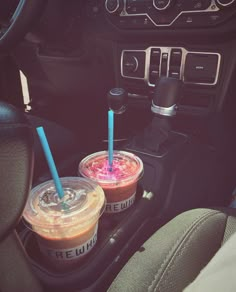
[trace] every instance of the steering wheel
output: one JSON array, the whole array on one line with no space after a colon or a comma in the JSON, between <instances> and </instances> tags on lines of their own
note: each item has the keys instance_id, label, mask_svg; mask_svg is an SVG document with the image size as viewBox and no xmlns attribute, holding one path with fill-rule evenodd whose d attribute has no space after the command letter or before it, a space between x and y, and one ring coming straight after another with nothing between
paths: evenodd
<instances>
[{"instance_id":1,"label":"steering wheel","mask_svg":"<svg viewBox=\"0 0 236 292\"><path fill-rule=\"evenodd\" d=\"M47 1L48 0L18 0L16 6L15 11L11 11L11 15L8 20L1 21L0 34L0 51L7 51L11 49L22 39L29 29L32 21L38 18L43 8ZM13 1L5 0L0 2L5 3L0 5L6 7L2 9L9 10L9 3L13 6Z\"/></svg>"}]
</instances>

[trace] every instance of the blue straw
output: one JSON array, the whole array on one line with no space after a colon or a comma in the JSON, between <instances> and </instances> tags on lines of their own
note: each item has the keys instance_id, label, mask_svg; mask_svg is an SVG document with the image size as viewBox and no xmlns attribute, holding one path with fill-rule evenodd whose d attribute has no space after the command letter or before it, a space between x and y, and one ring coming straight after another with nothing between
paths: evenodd
<instances>
[{"instance_id":1,"label":"blue straw","mask_svg":"<svg viewBox=\"0 0 236 292\"><path fill-rule=\"evenodd\" d=\"M108 149L109 163L110 169L108 170L112 171L113 157L114 139L114 112L111 110L109 110L108 113Z\"/></svg>"},{"instance_id":2,"label":"blue straw","mask_svg":"<svg viewBox=\"0 0 236 292\"><path fill-rule=\"evenodd\" d=\"M43 127L39 127L36 129L46 158L51 174L56 188L57 193L60 199L62 199L64 196L64 191L60 180L58 174L53 157L47 140Z\"/></svg>"}]
</instances>

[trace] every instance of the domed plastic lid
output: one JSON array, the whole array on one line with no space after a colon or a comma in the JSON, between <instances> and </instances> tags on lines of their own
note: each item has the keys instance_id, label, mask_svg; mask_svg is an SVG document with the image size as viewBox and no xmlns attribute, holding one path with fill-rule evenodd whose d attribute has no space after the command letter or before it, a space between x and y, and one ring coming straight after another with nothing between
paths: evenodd
<instances>
[{"instance_id":1,"label":"domed plastic lid","mask_svg":"<svg viewBox=\"0 0 236 292\"><path fill-rule=\"evenodd\" d=\"M31 190L24 212L23 216L27 222L33 226L38 226L51 228L60 226L69 227L78 224L84 224L95 218L100 216L103 211L105 203L105 197L102 188L95 183L87 179L76 177L65 177L60 179L64 190L64 195L63 199L59 199L53 180L48 181L39 185Z\"/></svg>"},{"instance_id":2,"label":"domed plastic lid","mask_svg":"<svg viewBox=\"0 0 236 292\"><path fill-rule=\"evenodd\" d=\"M133 154L128 152L122 151L114 151L113 162L112 169L110 169L108 158L108 151L101 151L88 156L82 160L79 166L79 173L84 177L89 178L97 182L103 186L109 185L109 187L121 185L131 182L134 182L140 179L143 173L143 164L140 158Z\"/></svg>"}]
</instances>

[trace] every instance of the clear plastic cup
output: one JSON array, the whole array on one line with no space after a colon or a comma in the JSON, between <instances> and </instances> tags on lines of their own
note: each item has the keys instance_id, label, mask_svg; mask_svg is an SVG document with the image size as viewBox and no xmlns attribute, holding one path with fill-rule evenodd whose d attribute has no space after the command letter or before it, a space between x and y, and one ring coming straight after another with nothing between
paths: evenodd
<instances>
[{"instance_id":1,"label":"clear plastic cup","mask_svg":"<svg viewBox=\"0 0 236 292\"><path fill-rule=\"evenodd\" d=\"M142 177L143 173L143 164L140 158L133 154L128 152L122 151L114 151L113 164L111 171L108 160L108 151L102 151L90 155L84 158L79 165L79 172L84 178L89 178L99 184L104 190L107 202L105 212L108 213L118 213L123 211L130 207L134 203L135 199L136 192L138 180Z\"/></svg>"},{"instance_id":2,"label":"clear plastic cup","mask_svg":"<svg viewBox=\"0 0 236 292\"><path fill-rule=\"evenodd\" d=\"M29 226L37 235L37 240L41 251L48 263L58 270L63 270L77 264L79 260L89 253L96 244L97 238L98 220L104 210L105 202L104 192L100 186L90 180L77 177L66 177L60 179L64 190L64 197L60 200L55 189L54 182L51 180L41 184L31 190L23 215Z\"/></svg>"}]
</instances>

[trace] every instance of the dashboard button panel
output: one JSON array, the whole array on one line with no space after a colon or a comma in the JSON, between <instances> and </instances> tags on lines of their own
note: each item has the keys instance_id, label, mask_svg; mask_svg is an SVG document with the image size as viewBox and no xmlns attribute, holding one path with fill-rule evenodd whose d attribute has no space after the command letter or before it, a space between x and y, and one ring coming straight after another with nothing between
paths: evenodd
<instances>
[{"instance_id":1,"label":"dashboard button panel","mask_svg":"<svg viewBox=\"0 0 236 292\"><path fill-rule=\"evenodd\" d=\"M209 27L214 26L226 21L236 14L236 0L159 0L106 0L105 5L108 19L115 25L122 29L126 28L131 29L154 29L159 27L193 28ZM119 21L119 19L125 19L125 21Z\"/></svg>"},{"instance_id":2,"label":"dashboard button panel","mask_svg":"<svg viewBox=\"0 0 236 292\"><path fill-rule=\"evenodd\" d=\"M144 81L149 87L154 87L160 76L167 76L180 79L187 84L195 84L212 86L217 84L218 80L221 61L221 55L216 52L189 51L181 47L150 47L145 50L123 50L121 56L121 75L123 78L140 79Z\"/></svg>"}]
</instances>

